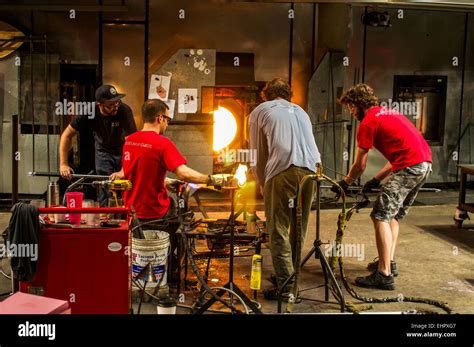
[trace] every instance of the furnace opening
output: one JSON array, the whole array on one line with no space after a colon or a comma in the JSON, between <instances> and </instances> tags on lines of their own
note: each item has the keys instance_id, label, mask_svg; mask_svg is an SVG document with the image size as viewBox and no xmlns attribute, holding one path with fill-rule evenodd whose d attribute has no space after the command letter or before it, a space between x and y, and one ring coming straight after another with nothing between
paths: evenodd
<instances>
[{"instance_id":1,"label":"furnace opening","mask_svg":"<svg viewBox=\"0 0 474 347\"><path fill-rule=\"evenodd\" d=\"M218 151L225 148L230 145L233 141L236 135L237 131L237 122L233 114L227 109L219 106L219 107L214 113L214 119L213 142L213 150Z\"/></svg>"}]
</instances>

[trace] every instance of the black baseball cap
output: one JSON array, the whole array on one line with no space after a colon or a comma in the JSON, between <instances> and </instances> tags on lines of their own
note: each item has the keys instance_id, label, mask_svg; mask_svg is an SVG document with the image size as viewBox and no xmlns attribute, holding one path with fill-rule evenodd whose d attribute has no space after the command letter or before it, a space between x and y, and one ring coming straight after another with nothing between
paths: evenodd
<instances>
[{"instance_id":1,"label":"black baseball cap","mask_svg":"<svg viewBox=\"0 0 474 347\"><path fill-rule=\"evenodd\" d=\"M124 97L127 94L122 94L118 93L115 87L111 85L102 85L97 89L95 94L96 100L96 101L101 103L107 101L116 101Z\"/></svg>"}]
</instances>

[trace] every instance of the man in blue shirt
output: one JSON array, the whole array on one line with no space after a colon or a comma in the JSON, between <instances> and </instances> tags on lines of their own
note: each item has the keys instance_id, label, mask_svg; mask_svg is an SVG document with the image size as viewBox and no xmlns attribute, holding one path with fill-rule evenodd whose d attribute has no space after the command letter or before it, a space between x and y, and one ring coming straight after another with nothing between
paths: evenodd
<instances>
[{"instance_id":1,"label":"man in blue shirt","mask_svg":"<svg viewBox=\"0 0 474 347\"><path fill-rule=\"evenodd\" d=\"M295 257L296 245L294 211L297 203L295 199L301 179L306 175L315 173L316 165L321 162L320 154L316 145L309 116L300 106L290 102L292 93L289 85L285 80L277 78L269 82L262 91L262 95L265 101L253 110L249 117L250 149L257 152L257 163L252 169L263 194L265 202L265 212L270 241L270 246L275 274L272 280L275 287L264 291L264 296L268 299L277 299L277 289L287 296L293 283L290 281L286 287L282 288L283 283L294 273L293 261ZM314 186L311 180L304 188L302 199L303 211L301 240L303 246L306 233L313 195Z\"/></svg>"}]
</instances>

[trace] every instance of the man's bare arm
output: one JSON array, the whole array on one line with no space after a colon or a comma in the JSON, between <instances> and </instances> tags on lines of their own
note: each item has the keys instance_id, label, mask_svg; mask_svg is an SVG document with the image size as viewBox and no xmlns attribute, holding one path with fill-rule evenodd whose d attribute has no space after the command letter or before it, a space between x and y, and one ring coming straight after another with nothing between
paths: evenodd
<instances>
[{"instance_id":1,"label":"man's bare arm","mask_svg":"<svg viewBox=\"0 0 474 347\"><path fill-rule=\"evenodd\" d=\"M64 131L61 136L59 149L60 159L60 166L59 170L62 177L67 179L71 179L71 174L74 172L68 163L68 153L71 147L73 136L78 133L70 124Z\"/></svg>"},{"instance_id":2,"label":"man's bare arm","mask_svg":"<svg viewBox=\"0 0 474 347\"><path fill-rule=\"evenodd\" d=\"M187 182L200 183L204 183L202 184L208 183L208 176L201 173L188 167L185 165L179 165L174 171L174 173L178 178Z\"/></svg>"},{"instance_id":3,"label":"man's bare arm","mask_svg":"<svg viewBox=\"0 0 474 347\"><path fill-rule=\"evenodd\" d=\"M392 167L391 163L387 161L387 162L384 166L374 177L375 178L379 181L381 181L391 174L391 171Z\"/></svg>"},{"instance_id":4,"label":"man's bare arm","mask_svg":"<svg viewBox=\"0 0 474 347\"><path fill-rule=\"evenodd\" d=\"M368 156L368 150L360 148L358 148L357 151L356 158L350 169L348 176L345 177L344 180L346 183L351 184L361 176L364 171L366 167Z\"/></svg>"}]
</instances>

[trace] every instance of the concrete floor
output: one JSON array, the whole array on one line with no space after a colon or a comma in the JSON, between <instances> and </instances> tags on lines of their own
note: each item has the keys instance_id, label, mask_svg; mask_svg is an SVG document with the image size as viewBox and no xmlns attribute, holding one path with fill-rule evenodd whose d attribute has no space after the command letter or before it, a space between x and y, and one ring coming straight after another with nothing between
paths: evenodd
<instances>
[{"instance_id":1,"label":"concrete floor","mask_svg":"<svg viewBox=\"0 0 474 347\"><path fill-rule=\"evenodd\" d=\"M454 229L452 217L455 209L455 194L442 196L424 193L425 197L421 196L421 202L412 208L408 217L402 222L396 258L400 274L396 279L396 291L387 291L354 287L359 295L381 298L388 297L422 297L447 302L455 313L474 313L474 223L467 221L462 229ZM374 233L369 216L370 209L366 209L354 215L348 225L344 240L344 244L358 247L358 253L344 259L346 275L351 284L357 276L367 275L366 264L376 256ZM302 270L299 287L304 298L324 300L324 292L322 288L312 290L310 289L323 283L322 271L318 260L312 258ZM433 306L417 303L398 302L394 303L372 304L372 308L366 312L396 312L413 310L443 313L443 311ZM236 258L234 275L236 284L250 297L249 284L251 257ZM338 210L321 210L321 238L323 242L333 242L335 235ZM339 308L331 296L332 303L323 303L304 300L294 306L294 313L322 313L338 312ZM227 283L228 259L216 259L212 261L210 275L212 286L220 286ZM271 256L267 247L262 250L263 263L262 288L270 287L270 283L266 279L272 272ZM312 247L315 236L315 214L312 213L303 255L307 254ZM259 292L257 299L261 304L264 313L277 313L277 302L265 300ZM359 310L371 306L357 301L344 291L346 301L353 303ZM153 301L142 305L142 313L156 313L156 305ZM10 289L9 282L0 275L0 293ZM190 304L196 298L192 291L186 291L184 295L185 304ZM0 231L8 223L9 214L0 214ZM226 218L228 213L212 211L211 216L217 218ZM431 203L446 203L441 205L423 205L423 201ZM178 313L187 313L185 309L178 308ZM218 304L212 307L218 309Z\"/></svg>"}]
</instances>

